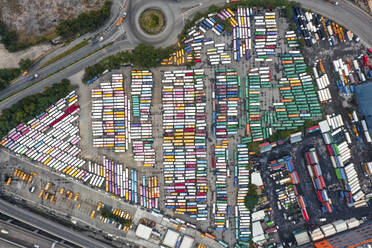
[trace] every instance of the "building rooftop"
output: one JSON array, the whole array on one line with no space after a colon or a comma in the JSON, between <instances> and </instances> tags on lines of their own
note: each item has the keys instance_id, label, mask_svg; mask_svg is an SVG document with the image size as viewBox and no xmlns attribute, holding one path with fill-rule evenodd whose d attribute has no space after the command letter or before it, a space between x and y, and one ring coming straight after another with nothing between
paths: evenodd
<instances>
[{"instance_id":1,"label":"building rooftop","mask_svg":"<svg viewBox=\"0 0 372 248\"><path fill-rule=\"evenodd\" d=\"M191 248L193 247L194 239L194 238L184 235L186 236L184 236L179 248Z\"/></svg>"},{"instance_id":2,"label":"building rooftop","mask_svg":"<svg viewBox=\"0 0 372 248\"><path fill-rule=\"evenodd\" d=\"M251 178L252 184L254 184L258 187L262 186L263 184L262 178L261 177L260 172L256 171L251 174Z\"/></svg>"},{"instance_id":3,"label":"building rooftop","mask_svg":"<svg viewBox=\"0 0 372 248\"><path fill-rule=\"evenodd\" d=\"M366 244L372 243L372 221L369 221L356 228L337 234L333 236L322 241L317 242L313 243L316 248L336 248L353 247L357 247Z\"/></svg>"},{"instance_id":4,"label":"building rooftop","mask_svg":"<svg viewBox=\"0 0 372 248\"><path fill-rule=\"evenodd\" d=\"M330 130L330 128L328 124L327 120L322 120L324 121L319 122L319 126L320 126L321 133L329 132Z\"/></svg>"},{"instance_id":5,"label":"building rooftop","mask_svg":"<svg viewBox=\"0 0 372 248\"><path fill-rule=\"evenodd\" d=\"M139 224L136 231L136 236L143 239L148 240L150 238L152 231L153 230L149 227L142 224Z\"/></svg>"},{"instance_id":6,"label":"building rooftop","mask_svg":"<svg viewBox=\"0 0 372 248\"><path fill-rule=\"evenodd\" d=\"M372 81L370 81L356 86L355 91L355 92L357 99L358 104L360 111L366 120L366 121L370 135L372 136L372 107L371 109L372 103L372 97L371 99L372 91Z\"/></svg>"},{"instance_id":7,"label":"building rooftop","mask_svg":"<svg viewBox=\"0 0 372 248\"><path fill-rule=\"evenodd\" d=\"M294 232L294 236L298 245L300 245L300 246L310 242L310 239L308 234L306 230L301 230Z\"/></svg>"},{"instance_id":8,"label":"building rooftop","mask_svg":"<svg viewBox=\"0 0 372 248\"><path fill-rule=\"evenodd\" d=\"M176 246L177 241L180 235L179 233L170 229L168 229L165 235L165 237L163 241L163 244L172 248L175 248Z\"/></svg>"}]
</instances>

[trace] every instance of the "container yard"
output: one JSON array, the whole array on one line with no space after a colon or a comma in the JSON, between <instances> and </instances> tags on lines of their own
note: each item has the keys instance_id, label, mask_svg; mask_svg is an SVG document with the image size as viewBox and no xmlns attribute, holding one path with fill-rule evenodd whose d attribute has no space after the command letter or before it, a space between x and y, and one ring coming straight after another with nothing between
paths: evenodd
<instances>
[{"instance_id":1,"label":"container yard","mask_svg":"<svg viewBox=\"0 0 372 248\"><path fill-rule=\"evenodd\" d=\"M326 188L327 187L324 180L322 172L317 153L315 149L316 148L312 148L307 152L305 153L305 157L307 168L314 185L316 192L318 200L321 202L322 207L322 211L325 212L331 213L333 212L332 205L332 201L328 196Z\"/></svg>"},{"instance_id":2,"label":"container yard","mask_svg":"<svg viewBox=\"0 0 372 248\"><path fill-rule=\"evenodd\" d=\"M276 196L278 200L277 204L279 210L283 211L284 218L287 220L292 220L292 222L301 215L304 221L309 221L310 217L307 211L307 205L305 197L300 193L302 188L299 188L300 180L293 161L290 156L286 156L286 157L271 161L270 164L270 168L271 172L270 177L274 180L277 187L275 190Z\"/></svg>"}]
</instances>

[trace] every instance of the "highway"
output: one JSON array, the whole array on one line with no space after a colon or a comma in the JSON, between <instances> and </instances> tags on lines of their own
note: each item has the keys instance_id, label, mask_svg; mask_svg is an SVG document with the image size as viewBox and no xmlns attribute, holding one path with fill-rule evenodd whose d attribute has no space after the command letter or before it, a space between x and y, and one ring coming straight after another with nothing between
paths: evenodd
<instances>
[{"instance_id":1,"label":"highway","mask_svg":"<svg viewBox=\"0 0 372 248\"><path fill-rule=\"evenodd\" d=\"M0 199L0 212L1 212L15 219L17 219L25 223L44 231L82 247L86 247L105 248L109 248L111 247L98 241L87 237L81 232L77 232L73 230L59 224L55 222L49 220L39 215L32 213L25 209L22 209L12 204Z\"/></svg>"}]
</instances>

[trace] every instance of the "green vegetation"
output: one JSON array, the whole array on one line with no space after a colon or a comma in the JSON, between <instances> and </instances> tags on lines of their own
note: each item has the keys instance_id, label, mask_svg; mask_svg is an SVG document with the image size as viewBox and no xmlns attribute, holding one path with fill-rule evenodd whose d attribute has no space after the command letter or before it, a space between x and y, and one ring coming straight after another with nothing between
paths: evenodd
<instances>
[{"instance_id":1,"label":"green vegetation","mask_svg":"<svg viewBox=\"0 0 372 248\"><path fill-rule=\"evenodd\" d=\"M91 32L102 26L110 15L110 11L112 3L111 1L106 1L101 9L97 10L92 10L85 13L81 13L78 17L74 19L70 19L62 21L56 28L56 33L64 38L68 39L76 37L86 33Z\"/></svg>"},{"instance_id":2,"label":"green vegetation","mask_svg":"<svg viewBox=\"0 0 372 248\"><path fill-rule=\"evenodd\" d=\"M71 48L60 54L56 56L49 60L40 67L40 69L41 69L55 62L72 53L87 45L88 44L88 40L85 40Z\"/></svg>"},{"instance_id":3,"label":"green vegetation","mask_svg":"<svg viewBox=\"0 0 372 248\"><path fill-rule=\"evenodd\" d=\"M253 184L249 184L248 187L248 192L244 199L244 202L246 207L249 211L253 210L253 209L257 204L259 200L257 193L256 187L257 186Z\"/></svg>"},{"instance_id":4,"label":"green vegetation","mask_svg":"<svg viewBox=\"0 0 372 248\"><path fill-rule=\"evenodd\" d=\"M258 142L252 142L248 144L248 148L249 152L254 152L256 155L260 153L260 149L261 150Z\"/></svg>"},{"instance_id":5,"label":"green vegetation","mask_svg":"<svg viewBox=\"0 0 372 248\"><path fill-rule=\"evenodd\" d=\"M281 130L276 132L267 139L269 140L267 141L272 142L280 140L284 140L289 138L291 134L302 131L310 127L314 126L318 124L318 120L316 120L306 119L304 125L295 129L289 130Z\"/></svg>"},{"instance_id":6,"label":"green vegetation","mask_svg":"<svg viewBox=\"0 0 372 248\"><path fill-rule=\"evenodd\" d=\"M44 42L47 40L45 37L41 37L34 41L20 41L19 36L16 31L12 30L9 29L4 23L0 21L0 29L1 43L3 43L6 49L10 52L14 52L22 50L39 43Z\"/></svg>"},{"instance_id":7,"label":"green vegetation","mask_svg":"<svg viewBox=\"0 0 372 248\"><path fill-rule=\"evenodd\" d=\"M14 79L18 77L21 73L21 70L18 68L11 68L9 69L0 69L0 90L2 90L9 86L10 82Z\"/></svg>"},{"instance_id":8,"label":"green vegetation","mask_svg":"<svg viewBox=\"0 0 372 248\"><path fill-rule=\"evenodd\" d=\"M71 85L69 80L63 79L60 83L54 84L53 83L52 87L48 87L41 93L40 93L26 97L11 106L10 108L3 110L0 116L0 137L4 137L10 130L20 123L25 123L44 111L48 107L53 104L61 98L65 97L70 91L72 91L75 87Z\"/></svg>"},{"instance_id":9,"label":"green vegetation","mask_svg":"<svg viewBox=\"0 0 372 248\"><path fill-rule=\"evenodd\" d=\"M146 33L154 35L160 33L163 29L165 25L165 19L164 15L160 10L154 9L148 9L141 13L141 14L139 18L139 22L140 26Z\"/></svg>"},{"instance_id":10,"label":"green vegetation","mask_svg":"<svg viewBox=\"0 0 372 248\"><path fill-rule=\"evenodd\" d=\"M180 41L185 38L190 28L194 26L199 19L207 17L209 13L218 12L221 10L226 8L235 9L239 6L246 7L262 7L269 8L284 7L284 14L286 18L291 19L293 15L292 6L299 6L299 4L290 2L287 0L242 0L238 2L228 3L222 6L218 6L214 5L210 6L208 10L203 12L197 12L192 19L187 20L182 31L178 37ZM225 29L230 25L224 25Z\"/></svg>"},{"instance_id":11,"label":"green vegetation","mask_svg":"<svg viewBox=\"0 0 372 248\"><path fill-rule=\"evenodd\" d=\"M31 66L33 62L29 59L21 59L19 63L18 63L20 67L21 70L23 71L27 71Z\"/></svg>"},{"instance_id":12,"label":"green vegetation","mask_svg":"<svg viewBox=\"0 0 372 248\"><path fill-rule=\"evenodd\" d=\"M123 51L111 56L107 57L100 61L96 64L92 66L85 68L85 73L83 79L84 82L102 74L106 70L117 69L124 65L133 64L135 67L148 68L159 66L162 60L169 57L173 53L175 48L172 46L165 48L156 48L150 45L140 44L134 50L130 51Z\"/></svg>"},{"instance_id":13,"label":"green vegetation","mask_svg":"<svg viewBox=\"0 0 372 248\"><path fill-rule=\"evenodd\" d=\"M107 210L103 208L100 211L101 216L105 218L112 219L117 223L122 224L124 226L130 226L132 224L132 220L130 219L126 219L119 217L121 216L115 215L110 211Z\"/></svg>"}]
</instances>

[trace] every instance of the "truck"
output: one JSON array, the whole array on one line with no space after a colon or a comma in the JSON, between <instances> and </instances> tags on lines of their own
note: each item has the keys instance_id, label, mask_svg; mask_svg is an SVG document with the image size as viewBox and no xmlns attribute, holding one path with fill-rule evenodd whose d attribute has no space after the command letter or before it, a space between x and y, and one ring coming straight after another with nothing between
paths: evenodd
<instances>
[{"instance_id":1,"label":"truck","mask_svg":"<svg viewBox=\"0 0 372 248\"><path fill-rule=\"evenodd\" d=\"M117 20L116 26L120 26L122 22L125 18L127 14L127 12L124 12L123 14L118 21Z\"/></svg>"},{"instance_id":2,"label":"truck","mask_svg":"<svg viewBox=\"0 0 372 248\"><path fill-rule=\"evenodd\" d=\"M324 0L334 5L338 5L338 2L333 0Z\"/></svg>"}]
</instances>

